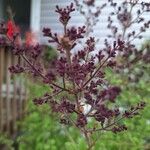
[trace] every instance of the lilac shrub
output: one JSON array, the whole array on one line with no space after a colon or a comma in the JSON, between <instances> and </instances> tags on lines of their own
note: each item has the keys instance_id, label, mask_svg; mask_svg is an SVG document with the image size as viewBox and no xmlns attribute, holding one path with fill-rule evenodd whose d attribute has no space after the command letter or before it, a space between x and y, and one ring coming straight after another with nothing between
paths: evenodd
<instances>
[{"instance_id":1,"label":"lilac shrub","mask_svg":"<svg viewBox=\"0 0 150 150\"><path fill-rule=\"evenodd\" d=\"M136 71L134 71L136 65L141 63L146 65L149 64L149 48L145 47L144 49L139 47L135 44L135 40L136 41L140 43L143 38L143 34L144 34L149 30L150 24L150 19L146 16L150 16L150 3L140 2L139 1L139 0L134 1L134 0L127 1L123 1L123 2L119 4L117 3L113 0L109 0L108 3L110 8L111 6L113 10L108 17L108 23L107 28L111 31L109 35L108 34L108 39L113 39L111 40L118 39L118 38L124 41L124 48L122 49L121 50L116 58L116 71L127 76L129 76L129 81L131 82L132 81L136 82L136 81L140 80L142 74L143 74L141 69L140 73L136 73ZM125 72L125 70L128 70L127 75ZM131 76L134 76L135 79L132 79ZM118 23L117 25L116 23L116 19Z\"/></svg>"},{"instance_id":2,"label":"lilac shrub","mask_svg":"<svg viewBox=\"0 0 150 150\"><path fill-rule=\"evenodd\" d=\"M95 37L89 37L86 41L83 49L80 49L77 53L73 52L79 40L83 39L86 32L86 26L78 27L68 27L68 23L71 18L71 13L76 11L72 3L65 8L56 7L56 12L59 16L59 20L63 27L64 35L58 35L57 33L53 33L50 28L43 28L43 36L47 37L49 43L56 43L58 52L62 54L53 62L52 62L55 67L46 67L39 61L42 53L42 48L39 44L29 45L22 42L18 30L13 31L14 23L11 27L12 31L9 37L7 33L10 28L4 23L0 23L0 46L7 47L20 59L23 59L26 63L25 67L19 64L19 63L9 68L11 73L26 73L31 74L44 84L49 85L51 93L45 93L42 97L33 99L34 104L39 106L47 103L51 108L52 112L56 113L61 124L68 126L73 126L78 129L85 138L88 145L88 149L92 149L95 143L92 139L92 135L101 131L111 131L115 133L127 130L127 128L124 124L120 122L124 119L131 118L139 114L139 111L145 107L145 103L142 101L135 106L131 106L128 110L122 111L116 105L116 97L121 93L121 88L109 84L106 79L104 70L109 67L116 67L115 58L117 53L125 48L126 41L118 39L115 40L112 45L107 46L103 49L100 49L97 54L91 54L95 49Z\"/></svg>"},{"instance_id":3,"label":"lilac shrub","mask_svg":"<svg viewBox=\"0 0 150 150\"><path fill-rule=\"evenodd\" d=\"M107 27L110 31L110 32L107 39L105 39L105 45L106 43L108 48L112 43L111 41L118 39L120 39L125 42L123 47L119 53L116 58L116 72L121 74L124 75L129 76L129 82L138 81L143 74L141 69L140 73L139 71L137 74L134 70L136 65L141 62L147 64L150 62L149 59L149 48L145 47L144 49L136 46L135 41L139 42L140 43L143 38L143 34L149 29L150 21L147 16L148 15L150 14L150 3L140 2L139 1L139 0L134 1L130 0L126 1L118 2L118 4L116 0L108 0L108 3L105 3L100 6L97 6L95 0L86 0L84 1L74 0L75 3L78 11L82 14L85 20L85 24L87 25L86 30L86 36L89 36L92 32L93 34L93 27L96 26L100 28L99 21L100 23L99 18L104 8L108 8L109 7L112 12L108 13L108 22ZM128 70L127 74L125 73L126 71L124 70ZM132 79L133 77L134 75L134 79ZM136 27L136 32L135 30Z\"/></svg>"},{"instance_id":4,"label":"lilac shrub","mask_svg":"<svg viewBox=\"0 0 150 150\"><path fill-rule=\"evenodd\" d=\"M97 25L100 20L99 19L100 14L101 16L102 10L106 7L106 3L104 3L100 6L98 6L94 3L97 1L93 0L84 0L80 1L78 0L74 0L75 5L77 9L83 17L85 21L84 23L86 24L86 34L85 34L88 38L89 36L93 31L93 27Z\"/></svg>"}]
</instances>

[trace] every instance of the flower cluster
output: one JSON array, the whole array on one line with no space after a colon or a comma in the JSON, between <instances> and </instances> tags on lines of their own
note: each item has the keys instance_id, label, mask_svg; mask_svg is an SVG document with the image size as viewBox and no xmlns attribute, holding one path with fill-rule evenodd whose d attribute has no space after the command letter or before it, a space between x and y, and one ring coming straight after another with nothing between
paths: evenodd
<instances>
[{"instance_id":1,"label":"flower cluster","mask_svg":"<svg viewBox=\"0 0 150 150\"><path fill-rule=\"evenodd\" d=\"M96 4L96 1L94 0L84 0L80 1L78 0L74 0L75 6L76 4L77 9L84 18L85 19L86 29L86 35L87 37L90 36L90 33L93 32L93 27L96 26L97 22L98 24L99 18L97 17L99 17L103 9L104 8L106 7L106 3L105 3L100 6L96 6L95 2Z\"/></svg>"},{"instance_id":2,"label":"flower cluster","mask_svg":"<svg viewBox=\"0 0 150 150\"><path fill-rule=\"evenodd\" d=\"M70 13L76 10L73 8L73 3L69 6L68 6L65 8L64 9L60 8L59 7L57 4L56 8L56 12L59 13L60 17L59 16L59 20L62 24L67 25L67 24L71 17L70 18Z\"/></svg>"},{"instance_id":3,"label":"flower cluster","mask_svg":"<svg viewBox=\"0 0 150 150\"><path fill-rule=\"evenodd\" d=\"M150 20L142 15L145 14L145 16L146 16L150 14L150 3L139 2L139 0L133 1L123 1L121 4L114 2L116 0L109 0L108 3L113 9L113 10L108 17L108 30L109 28L111 32L112 33L108 35L108 38L115 39L121 39L125 42L124 44L124 48L121 49L121 53L120 51L116 59L117 63L116 64L116 70L121 73L124 73L124 69L128 69L128 75L130 80L130 76L133 76L132 72L134 72L133 69L134 65L141 61L146 62L144 63L149 63L148 50L146 48L144 49L140 49L142 48L137 49L137 47L134 42L136 40L141 40L143 37L143 33L145 33L148 29L149 31L150 24ZM137 81L140 76L136 75L136 80L134 81ZM117 25L116 23L116 19L118 23ZM136 27L136 31L134 27L134 25ZM122 58L120 62L120 57Z\"/></svg>"},{"instance_id":4,"label":"flower cluster","mask_svg":"<svg viewBox=\"0 0 150 150\"><path fill-rule=\"evenodd\" d=\"M94 37L90 37L86 40L84 48L80 50L76 53L73 51L76 47L78 40L84 38L86 31L85 26L76 28L67 26L69 21L71 17L71 13L75 10L72 2L71 5L64 8L60 8L56 5L56 13L60 14L59 20L62 25L64 30L64 34L60 36L56 33L53 33L50 28L43 28L43 35L48 38L48 43L56 43L58 52L62 53L58 59L56 59L54 63L56 65L52 69L41 64L39 60L42 50L42 48L39 44L35 45L27 45L22 42L19 43L15 41L19 38L19 33L17 36L13 36L13 40L9 38L8 33L10 29L3 29L4 26L2 24L0 30L9 45L11 51L20 58L26 62L25 66L16 65L9 68L12 73L18 73L25 72L30 73L35 76L43 82L43 84L47 84L52 90L52 93L47 93L42 97L34 99L33 102L37 105L41 105L46 103L50 105L52 111L60 115L60 123L72 125L78 128L85 136L88 142L90 137L89 136L100 130L109 130L115 133L126 130L125 125L118 125L118 122L124 118L129 118L134 115L138 113L138 111L144 108L144 104L140 103L137 107L132 107L132 109L122 112L117 108L113 105L116 101L117 96L120 94L121 90L119 87L113 86L106 81L105 76L104 69L109 66L109 67L113 67L116 65L115 60L116 54L124 49L126 41L122 40L115 40L111 46L106 40L104 49L99 51L95 54L91 53L95 51L95 44L96 42ZM96 126L90 127L88 125L91 121L95 122ZM88 143L90 148L90 143ZM112 106L111 108L109 104Z\"/></svg>"},{"instance_id":5,"label":"flower cluster","mask_svg":"<svg viewBox=\"0 0 150 150\"><path fill-rule=\"evenodd\" d=\"M14 74L18 73L22 73L24 70L23 66L22 68L18 63L17 65L9 67L9 71L12 73L16 73Z\"/></svg>"}]
</instances>

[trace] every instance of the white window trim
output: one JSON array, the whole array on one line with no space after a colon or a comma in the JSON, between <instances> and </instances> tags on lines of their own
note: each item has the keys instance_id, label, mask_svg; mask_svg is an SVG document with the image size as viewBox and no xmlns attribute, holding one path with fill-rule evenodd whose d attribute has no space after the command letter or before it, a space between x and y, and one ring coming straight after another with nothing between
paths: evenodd
<instances>
[{"instance_id":1,"label":"white window trim","mask_svg":"<svg viewBox=\"0 0 150 150\"><path fill-rule=\"evenodd\" d=\"M30 23L30 27L32 31L37 33L38 32L40 31L40 21L41 7L41 0L31 0L31 14L30 18L31 16Z\"/></svg>"}]
</instances>

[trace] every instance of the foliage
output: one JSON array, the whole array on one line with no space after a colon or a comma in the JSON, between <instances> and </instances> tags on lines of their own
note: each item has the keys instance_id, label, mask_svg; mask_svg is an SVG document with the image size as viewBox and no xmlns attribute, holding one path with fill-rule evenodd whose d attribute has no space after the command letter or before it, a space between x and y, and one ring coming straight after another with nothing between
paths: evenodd
<instances>
[{"instance_id":1,"label":"foliage","mask_svg":"<svg viewBox=\"0 0 150 150\"><path fill-rule=\"evenodd\" d=\"M149 76L147 76L148 71L147 73L145 70L144 75L139 82L133 83L129 81L127 76L122 77L124 76L115 73L111 70L107 70L107 76L110 80L110 76L111 78L110 82L111 82L114 84L119 84L124 89L120 96L118 97L117 101L119 102L119 106L122 106L122 108L127 107L132 104L134 104L142 99L147 102L147 107L143 110L142 115L143 113L142 117L137 117L132 119L132 121L125 121L125 123L128 127L129 125L129 132L124 133L126 134L121 134L113 136L110 134L102 135L102 139L106 137L106 140L110 138L110 141L115 141L114 144L108 146L111 146L107 149L121 149L126 150L130 149L137 150L141 150L145 149L146 145L148 145L150 136L149 135L150 129L149 122L149 118L150 114L148 110L149 110L150 103L149 99L150 95L150 86L149 82L146 82L149 80ZM143 64L144 66L146 65L144 64Z\"/></svg>"},{"instance_id":2,"label":"foliage","mask_svg":"<svg viewBox=\"0 0 150 150\"><path fill-rule=\"evenodd\" d=\"M7 136L1 133L0 134L0 146L3 150L4 147L4 149L13 150L13 140L12 140Z\"/></svg>"},{"instance_id":3,"label":"foliage","mask_svg":"<svg viewBox=\"0 0 150 150\"><path fill-rule=\"evenodd\" d=\"M28 113L25 118L23 122L21 122L22 130L23 135L18 138L19 145L19 149L21 150L30 149L42 150L41 149L45 150L49 149L54 150L61 149L65 149L65 145L71 148L74 141L73 138L76 139L80 139L79 137L79 133L75 132L73 128L68 129L63 126L60 126L57 122L56 116L50 112L49 108L47 105L43 105L39 107L34 106L32 102L33 101L29 101L27 108ZM49 90L49 88L45 86L46 87L32 83L30 86L30 88L31 99L36 96L40 96L44 94L45 92ZM73 135L70 135L72 131Z\"/></svg>"},{"instance_id":4,"label":"foliage","mask_svg":"<svg viewBox=\"0 0 150 150\"><path fill-rule=\"evenodd\" d=\"M56 58L57 60L57 53L55 49L51 46L44 46L44 51L43 58L42 59L48 63L51 61L55 60Z\"/></svg>"},{"instance_id":5,"label":"foliage","mask_svg":"<svg viewBox=\"0 0 150 150\"><path fill-rule=\"evenodd\" d=\"M97 143L94 147L94 150L100 150L98 149L106 150L110 150L108 149L115 150L144 150L144 147L147 147L150 139L149 133L150 131L150 127L148 124L150 114L149 109L149 103L150 92L149 83L142 80L136 85L136 88L133 88L132 84L126 84L127 80L112 72L109 68L106 72L107 78L111 79L110 82L117 85L122 85L122 87L126 87L118 98L117 102L119 106L125 107L132 104L136 103L142 99L148 103L148 105L142 112L142 118L139 116L129 121L125 121L125 124L129 127L128 132L123 132L118 134L114 134L110 132L104 133L106 134L98 133L99 138ZM60 149L65 150L70 150L70 149L74 150L78 149L82 150L86 150L84 138L80 136L78 131L71 127L67 128L58 124L55 117L50 113L49 109L45 104L39 107L35 107L30 100L27 108L28 114L23 122L22 126L23 134L18 140L20 144L20 150L30 149L45 150L49 149L54 150ZM33 84L29 90L32 91L32 95L31 99L36 96L41 96L47 89L47 87L38 86Z\"/></svg>"}]
</instances>

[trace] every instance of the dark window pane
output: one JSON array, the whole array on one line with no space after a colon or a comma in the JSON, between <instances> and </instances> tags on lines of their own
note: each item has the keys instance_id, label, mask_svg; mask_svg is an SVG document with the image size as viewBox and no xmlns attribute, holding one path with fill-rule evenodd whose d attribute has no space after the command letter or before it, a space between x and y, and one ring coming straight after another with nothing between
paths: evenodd
<instances>
[{"instance_id":1,"label":"dark window pane","mask_svg":"<svg viewBox=\"0 0 150 150\"><path fill-rule=\"evenodd\" d=\"M4 18L7 19L9 18L7 11L7 8L10 7L14 13L14 19L16 24L19 25L20 28L22 33L23 33L29 29L30 27L30 8L31 0L4 0L4 14L5 14Z\"/></svg>"}]
</instances>

